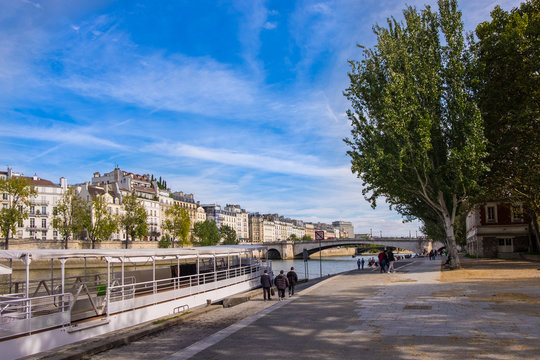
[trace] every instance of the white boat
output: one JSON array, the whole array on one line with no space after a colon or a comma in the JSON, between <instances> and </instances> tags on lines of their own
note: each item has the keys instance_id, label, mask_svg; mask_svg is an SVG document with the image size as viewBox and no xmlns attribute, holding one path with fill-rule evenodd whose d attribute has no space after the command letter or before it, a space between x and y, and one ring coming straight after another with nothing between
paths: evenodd
<instances>
[{"instance_id":1,"label":"white boat","mask_svg":"<svg viewBox=\"0 0 540 360\"><path fill-rule=\"evenodd\" d=\"M2 359L15 359L131 326L165 316L183 312L195 307L218 301L235 294L259 287L259 277L265 269L271 271L271 262L266 258L266 247L250 245L223 246L163 249L85 250L0 250L0 260L6 260L11 264L22 262L25 272L24 280L13 281L11 268L3 269L1 277L6 280L0 285L5 294L0 296L0 351ZM46 278L33 278L32 263L39 260L40 266L50 262L50 276ZM65 276L70 261L85 265L80 275ZM104 271L95 272L95 268L87 269L88 259Z\"/></svg>"}]
</instances>

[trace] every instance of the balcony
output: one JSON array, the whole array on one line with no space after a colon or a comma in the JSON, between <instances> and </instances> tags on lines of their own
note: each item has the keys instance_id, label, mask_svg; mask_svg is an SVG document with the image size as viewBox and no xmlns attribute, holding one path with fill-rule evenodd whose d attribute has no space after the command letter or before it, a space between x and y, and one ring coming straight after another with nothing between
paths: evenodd
<instances>
[{"instance_id":1,"label":"balcony","mask_svg":"<svg viewBox=\"0 0 540 360\"><path fill-rule=\"evenodd\" d=\"M30 201L31 205L47 205L50 203L46 200L38 199L31 199Z\"/></svg>"}]
</instances>

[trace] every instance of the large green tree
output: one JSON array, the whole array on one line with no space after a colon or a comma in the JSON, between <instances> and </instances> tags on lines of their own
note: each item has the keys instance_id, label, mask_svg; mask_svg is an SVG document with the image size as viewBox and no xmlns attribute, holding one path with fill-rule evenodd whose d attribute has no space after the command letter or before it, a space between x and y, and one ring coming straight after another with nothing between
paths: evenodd
<instances>
[{"instance_id":1,"label":"large green tree","mask_svg":"<svg viewBox=\"0 0 540 360\"><path fill-rule=\"evenodd\" d=\"M112 234L118 229L118 219L110 212L103 195L97 195L90 203L91 221L87 224L88 234L93 250L95 247L95 243L108 240Z\"/></svg>"},{"instance_id":2,"label":"large green tree","mask_svg":"<svg viewBox=\"0 0 540 360\"><path fill-rule=\"evenodd\" d=\"M344 93L353 105L348 115L352 125L352 138L345 140L351 148L348 153L352 160L352 169L363 181L365 198L375 207L377 198L384 197L389 204L398 210L406 208L409 213L421 220L424 213L434 214L444 229L448 249L451 256L451 267L460 267L454 231L455 220L459 209L470 196L479 191L478 180L484 170L482 159L485 155L485 142L480 112L471 96L471 77L473 62L464 38L461 17L456 0L440 0L438 13L427 7L421 12L410 6L403 11L405 23L392 18L387 20L387 27L375 26L374 31L377 37L377 45L372 49L364 49L362 61L351 61L350 86Z\"/></svg>"},{"instance_id":3,"label":"large green tree","mask_svg":"<svg viewBox=\"0 0 540 360\"><path fill-rule=\"evenodd\" d=\"M35 188L23 177L11 177L7 179L0 179L0 196L6 193L7 207L0 208L0 229L2 237L5 239L5 250L9 248L8 244L10 235L15 233L18 224L28 217L28 212L27 207L30 206L30 199L37 194Z\"/></svg>"},{"instance_id":4,"label":"large green tree","mask_svg":"<svg viewBox=\"0 0 540 360\"><path fill-rule=\"evenodd\" d=\"M164 229L168 231L172 236L172 247L174 247L174 243L175 239L179 239L181 246L189 245L189 241L188 236L191 226L191 221L188 213L185 208L176 203L171 206L165 210L165 214L166 218L164 222Z\"/></svg>"},{"instance_id":5,"label":"large green tree","mask_svg":"<svg viewBox=\"0 0 540 360\"><path fill-rule=\"evenodd\" d=\"M540 39L540 0L531 0L522 3L520 7L507 12L496 6L491 15L492 20L478 25L476 32L479 41L476 45L479 79L477 93L484 121L489 154L487 161L490 169L483 181L489 199L501 200L513 204L521 203L528 212L532 227L536 236L536 250L540 252L540 233L538 224L540 220Z\"/></svg>"},{"instance_id":6,"label":"large green tree","mask_svg":"<svg viewBox=\"0 0 540 360\"><path fill-rule=\"evenodd\" d=\"M122 202L124 209L124 213L120 217L120 225L124 228L126 233L125 248L128 248L130 235L132 239L134 239L148 235L147 214L145 208L139 201L136 195L123 196Z\"/></svg>"},{"instance_id":7,"label":"large green tree","mask_svg":"<svg viewBox=\"0 0 540 360\"><path fill-rule=\"evenodd\" d=\"M231 227L227 225L222 225L219 230L220 236L223 240L222 244L227 245L233 245L238 244L237 234L235 230Z\"/></svg>"},{"instance_id":8,"label":"large green tree","mask_svg":"<svg viewBox=\"0 0 540 360\"><path fill-rule=\"evenodd\" d=\"M204 220L206 221L194 223L193 235L198 239L196 243L200 246L210 246L218 244L220 239L220 235L219 230L214 220Z\"/></svg>"},{"instance_id":9,"label":"large green tree","mask_svg":"<svg viewBox=\"0 0 540 360\"><path fill-rule=\"evenodd\" d=\"M68 250L68 240L70 236L74 236L80 234L86 227L90 219L90 214L87 202L78 196L77 196L73 187L69 187L57 203L56 209L53 215L52 223L54 228L58 230L64 242L64 248Z\"/></svg>"}]
</instances>

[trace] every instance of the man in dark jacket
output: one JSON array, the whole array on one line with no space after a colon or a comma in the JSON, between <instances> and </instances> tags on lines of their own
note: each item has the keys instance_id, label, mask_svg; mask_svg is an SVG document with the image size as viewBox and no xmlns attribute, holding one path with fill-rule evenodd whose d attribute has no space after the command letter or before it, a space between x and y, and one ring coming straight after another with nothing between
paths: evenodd
<instances>
[{"instance_id":1,"label":"man in dark jacket","mask_svg":"<svg viewBox=\"0 0 540 360\"><path fill-rule=\"evenodd\" d=\"M285 296L285 290L289 285L288 279L287 278L284 274L284 270L281 270L279 275L274 279L274 283L278 289L278 293L279 301L284 300Z\"/></svg>"},{"instance_id":2,"label":"man in dark jacket","mask_svg":"<svg viewBox=\"0 0 540 360\"><path fill-rule=\"evenodd\" d=\"M294 293L295 285L296 285L298 281L298 277L295 271L294 272L294 267L291 267L291 270L287 273L287 277L289 284L289 297L293 295L294 295Z\"/></svg>"},{"instance_id":3,"label":"man in dark jacket","mask_svg":"<svg viewBox=\"0 0 540 360\"><path fill-rule=\"evenodd\" d=\"M272 281L269 274L267 270L264 270L264 272L261 276L261 283L263 290L264 301L269 300L271 300L271 294L270 290L272 285Z\"/></svg>"}]
</instances>

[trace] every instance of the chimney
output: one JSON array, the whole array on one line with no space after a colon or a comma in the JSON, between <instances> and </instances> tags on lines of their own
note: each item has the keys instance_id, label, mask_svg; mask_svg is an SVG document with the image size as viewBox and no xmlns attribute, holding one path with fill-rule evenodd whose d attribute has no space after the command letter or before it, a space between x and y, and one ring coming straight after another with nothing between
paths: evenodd
<instances>
[{"instance_id":1,"label":"chimney","mask_svg":"<svg viewBox=\"0 0 540 360\"><path fill-rule=\"evenodd\" d=\"M60 186L63 190L67 190L67 182L66 178L62 177L60 179Z\"/></svg>"},{"instance_id":2,"label":"chimney","mask_svg":"<svg viewBox=\"0 0 540 360\"><path fill-rule=\"evenodd\" d=\"M32 178L35 182L36 180L37 182L38 178L37 174L34 174Z\"/></svg>"}]
</instances>

